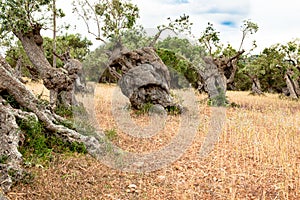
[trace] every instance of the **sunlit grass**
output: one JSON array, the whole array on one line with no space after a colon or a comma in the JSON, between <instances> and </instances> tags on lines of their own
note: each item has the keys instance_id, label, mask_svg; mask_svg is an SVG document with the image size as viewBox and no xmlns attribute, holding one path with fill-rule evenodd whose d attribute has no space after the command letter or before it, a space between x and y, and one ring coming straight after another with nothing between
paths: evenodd
<instances>
[{"instance_id":1,"label":"sunlit grass","mask_svg":"<svg viewBox=\"0 0 300 200\"><path fill-rule=\"evenodd\" d=\"M13 199L34 199L38 196L42 199L52 198L59 199L110 199L215 199L300 199L300 102L279 98L277 94L266 94L266 96L252 96L247 92L234 92L230 91L226 93L231 102L235 102L239 106L226 108L226 123L218 141L213 150L207 157L199 158L198 154L205 137L209 129L211 111L206 102L201 100L206 98L205 94L198 95L199 102L199 112L200 120L197 134L193 143L183 156L174 163L163 169L149 173L125 173L108 168L102 164L86 155L62 160L47 171L35 169L41 177L37 179L35 184L27 186L19 186L9 195ZM177 133L180 122L180 116L167 116L165 127L150 139L133 138L122 131L116 122L112 113L112 100L120 101L113 96L116 86L99 84L95 91L95 111L98 124L104 131L115 130L113 142L128 151L145 152L160 148L169 143ZM132 120L142 127L149 125L149 115L130 115ZM76 179L58 179L67 172L76 174ZM128 192L128 184L136 184L136 192ZM57 187L49 187L53 184Z\"/></svg>"}]
</instances>

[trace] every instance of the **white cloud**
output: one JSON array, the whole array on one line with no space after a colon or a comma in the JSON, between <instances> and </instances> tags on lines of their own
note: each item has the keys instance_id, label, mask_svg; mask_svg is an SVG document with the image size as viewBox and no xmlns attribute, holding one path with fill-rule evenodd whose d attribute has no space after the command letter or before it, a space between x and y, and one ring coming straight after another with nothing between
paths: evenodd
<instances>
[{"instance_id":1,"label":"white cloud","mask_svg":"<svg viewBox=\"0 0 300 200\"><path fill-rule=\"evenodd\" d=\"M256 39L261 49L264 47L268 47L276 43L284 43L300 37L300 26L299 24L300 14L299 10L300 6L300 2L292 0L278 1L265 1L251 0L250 18L254 21L257 22L259 26L259 30L256 35Z\"/></svg>"},{"instance_id":2,"label":"white cloud","mask_svg":"<svg viewBox=\"0 0 300 200\"><path fill-rule=\"evenodd\" d=\"M219 31L221 40L224 44L229 43L238 49L241 38L240 26L242 25L243 20L249 19L258 24L259 30L254 36L247 38L245 48L250 50L253 39L255 39L260 47L255 51L259 52L264 48L276 43L283 43L291 40L300 37L300 28L299 24L300 14L299 10L300 6L300 1L290 0L281 1L277 0L268 0L264 1L258 0L150 0L132 0L132 3L137 4L140 9L141 18L137 21L146 28L155 28L156 26L167 22L168 17L174 19L183 14L189 15L191 20L194 24L192 29L195 36L199 37L200 33L206 28L208 22L213 23L215 28ZM66 20L73 25L77 26L75 32L79 32L91 39L94 44L98 43L93 37L87 33L85 25L82 21L78 20L76 15L72 14L72 8L71 3L62 0L58 0L58 4L67 14ZM224 24L224 22L228 22L228 25Z\"/></svg>"},{"instance_id":3,"label":"white cloud","mask_svg":"<svg viewBox=\"0 0 300 200\"><path fill-rule=\"evenodd\" d=\"M192 29L196 39L200 34L206 27L208 22L213 23L215 27L221 34L221 39L225 44L228 42L232 43L237 49L240 41L237 41L241 38L240 27L241 23L242 25L242 20L247 19L247 15L249 14L249 0L226 0L228 1L220 0L190 0L189 3L179 4L170 4L171 0L155 0L151 1L145 0L134 0L133 3L137 4L140 10L141 19L138 21L142 24L147 28L154 27L165 22L167 17L176 18L183 14L189 15L191 20L194 24ZM228 26L224 25L224 22L229 22Z\"/></svg>"},{"instance_id":4,"label":"white cloud","mask_svg":"<svg viewBox=\"0 0 300 200\"><path fill-rule=\"evenodd\" d=\"M284 43L300 36L300 28L299 24L300 14L299 10L300 6L300 1L288 0L282 1L276 0L272 1L250 0L190 0L189 3L181 4L169 4L171 0L155 0L151 1L145 0L134 0L133 2L139 6L141 11L141 18L140 22L147 27L153 27L164 22L167 17L175 17L184 13L189 15L194 24L193 29L193 33L198 37L200 32L204 30L208 22L213 23L216 29L220 31L221 41L224 43L231 43L236 49L239 46L241 38L240 26L243 24L243 20L249 19L258 24L259 28L257 33L248 37L245 44L245 48L250 49L253 40L256 40L258 45L256 52L261 52L263 48L268 47L276 43ZM233 24L232 26L221 25L224 22L229 22Z\"/></svg>"}]
</instances>

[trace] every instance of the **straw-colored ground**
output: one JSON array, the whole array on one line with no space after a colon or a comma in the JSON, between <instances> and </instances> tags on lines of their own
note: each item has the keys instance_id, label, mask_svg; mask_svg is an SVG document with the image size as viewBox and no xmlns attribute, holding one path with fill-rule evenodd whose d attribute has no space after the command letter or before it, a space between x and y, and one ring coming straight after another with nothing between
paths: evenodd
<instances>
[{"instance_id":1,"label":"straw-colored ground","mask_svg":"<svg viewBox=\"0 0 300 200\"><path fill-rule=\"evenodd\" d=\"M198 154L209 128L211 109L204 103L199 102L199 114L200 118L198 131L193 143L183 156L172 164L155 172L139 173L127 173L112 169L104 165L87 155L57 155L49 166L35 167L29 169L35 176L34 183L17 185L9 195L11 199L120 199L160 199L164 200L183 199L265 199L300 199L300 102L279 99L278 95L268 94L262 97L249 96L247 92L228 92L227 94L231 102L237 103L240 107L226 109L226 123L220 138L213 151L206 158L199 158ZM131 137L119 130L111 110L111 104L112 96L115 86L111 85L98 85L96 89L95 104L96 115L99 125L102 129L118 133L112 140L115 144L126 150L136 152L148 152L162 147L172 140L178 131L181 116L169 116L163 129L150 139L143 139ZM144 115L138 116L132 112L131 116L138 125L145 126L149 123L149 116ZM198 95L199 100L204 99L205 95Z\"/></svg>"}]
</instances>

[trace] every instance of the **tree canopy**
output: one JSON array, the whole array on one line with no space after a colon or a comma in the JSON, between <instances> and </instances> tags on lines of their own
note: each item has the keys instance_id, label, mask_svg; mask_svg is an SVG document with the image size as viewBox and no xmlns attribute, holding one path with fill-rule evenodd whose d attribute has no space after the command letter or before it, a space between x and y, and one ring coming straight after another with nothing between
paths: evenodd
<instances>
[{"instance_id":1,"label":"tree canopy","mask_svg":"<svg viewBox=\"0 0 300 200\"><path fill-rule=\"evenodd\" d=\"M137 6L133 4L129 1L119 0L101 0L95 3L91 3L87 0L73 0L73 9L85 23L89 33L95 36L97 40L104 42L108 39L113 38L117 38L117 40L120 40L123 32L126 30L133 28L136 23L136 21L139 17L139 10ZM98 30L92 30L91 27L96 25Z\"/></svg>"}]
</instances>

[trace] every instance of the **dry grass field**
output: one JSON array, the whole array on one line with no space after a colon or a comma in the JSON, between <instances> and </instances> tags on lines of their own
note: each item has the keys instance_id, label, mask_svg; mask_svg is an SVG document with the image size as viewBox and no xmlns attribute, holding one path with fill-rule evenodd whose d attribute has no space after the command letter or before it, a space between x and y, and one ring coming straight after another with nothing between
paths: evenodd
<instances>
[{"instance_id":1,"label":"dry grass field","mask_svg":"<svg viewBox=\"0 0 300 200\"><path fill-rule=\"evenodd\" d=\"M206 157L200 158L198 154L209 128L211 108L201 101L206 95L197 95L199 102L199 114L200 118L198 130L195 139L183 156L175 162L164 168L153 172L137 173L124 172L110 168L88 155L75 154L69 155L56 155L51 163L47 166L35 166L27 169L35 175L34 182L29 184L18 183L8 195L12 199L60 199L76 199L138 200L142 199L171 200L232 199L300 199L300 102L283 99L279 99L278 95L272 94L266 94L266 96L249 96L247 92L227 92L229 100L240 106L226 109L226 122L218 142L212 152ZM111 104L115 85L97 85L95 92L95 108L97 120L101 129L115 133L112 139L113 143L128 151L139 152L146 152L160 148L170 142L177 132L180 122L180 116L168 116L164 128L151 138L135 138L128 135L118 128L111 110ZM131 113L131 117L135 123L141 126L148 126L150 116ZM35 85L29 85L32 89L38 87ZM40 88L35 90L41 92Z\"/></svg>"}]
</instances>

